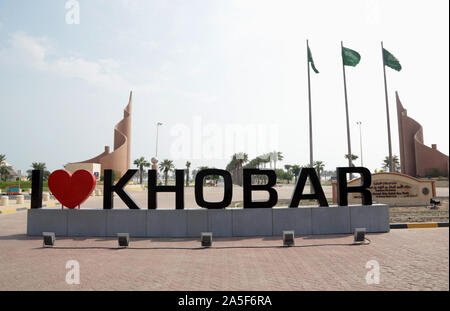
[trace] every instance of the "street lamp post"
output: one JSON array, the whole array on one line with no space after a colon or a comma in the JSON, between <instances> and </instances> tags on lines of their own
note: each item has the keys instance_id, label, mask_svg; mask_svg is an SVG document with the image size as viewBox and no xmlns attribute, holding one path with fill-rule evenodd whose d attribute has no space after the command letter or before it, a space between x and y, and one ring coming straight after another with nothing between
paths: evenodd
<instances>
[{"instance_id":1,"label":"street lamp post","mask_svg":"<svg viewBox=\"0 0 450 311\"><path fill-rule=\"evenodd\" d=\"M158 158L157 160L158 148L158 142L159 126L163 125L163 123L159 122L157 122L156 127L156 142L155 155L156 156L151 159L152 165L152 169L153 169L157 170L157 166Z\"/></svg>"},{"instance_id":2,"label":"street lamp post","mask_svg":"<svg viewBox=\"0 0 450 311\"><path fill-rule=\"evenodd\" d=\"M157 159L158 147L158 134L159 126L160 126L164 123L158 122L157 121L156 128L156 145L155 156Z\"/></svg>"},{"instance_id":3,"label":"street lamp post","mask_svg":"<svg viewBox=\"0 0 450 311\"><path fill-rule=\"evenodd\" d=\"M359 122L355 122L359 125L360 137L360 154L361 168L363 165L363 155L362 138L362 131L361 126L362 128L362 123L361 121L357 121Z\"/></svg>"}]
</instances>

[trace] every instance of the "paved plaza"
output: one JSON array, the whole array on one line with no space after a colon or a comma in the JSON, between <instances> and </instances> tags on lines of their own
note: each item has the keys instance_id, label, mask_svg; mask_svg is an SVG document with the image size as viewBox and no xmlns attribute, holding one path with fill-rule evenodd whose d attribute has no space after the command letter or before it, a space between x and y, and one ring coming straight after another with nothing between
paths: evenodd
<instances>
[{"instance_id":1,"label":"paved plaza","mask_svg":"<svg viewBox=\"0 0 450 311\"><path fill-rule=\"evenodd\" d=\"M202 249L198 239L132 239L130 249L117 249L117 241L113 238L57 238L56 248L42 248L42 239L38 237L26 237L26 211L0 215L0 290L258 290L288 291L293 290L449 290L449 228L391 230L388 234L368 234L371 245L353 245L352 235L327 235L296 237L294 248L282 248L280 237L240 238L214 238L214 248ZM80 284L66 284L66 263L70 260L76 260L80 266ZM379 265L380 278L378 284L367 284L365 275L374 268L366 268L366 263L374 259Z\"/></svg>"}]
</instances>

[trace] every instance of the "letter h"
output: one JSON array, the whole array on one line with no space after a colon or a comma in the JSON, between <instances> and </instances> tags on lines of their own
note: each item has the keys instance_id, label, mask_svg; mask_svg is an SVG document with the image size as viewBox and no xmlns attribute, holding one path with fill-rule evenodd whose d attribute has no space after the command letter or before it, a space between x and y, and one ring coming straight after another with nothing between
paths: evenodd
<instances>
[{"instance_id":1,"label":"letter h","mask_svg":"<svg viewBox=\"0 0 450 311\"><path fill-rule=\"evenodd\" d=\"M176 169L175 174L176 179L175 186L167 186L157 185L157 171L152 169L153 170L148 170L148 209L157 209L157 192L175 192L176 200L176 209L184 209L184 177L185 171Z\"/></svg>"}]
</instances>

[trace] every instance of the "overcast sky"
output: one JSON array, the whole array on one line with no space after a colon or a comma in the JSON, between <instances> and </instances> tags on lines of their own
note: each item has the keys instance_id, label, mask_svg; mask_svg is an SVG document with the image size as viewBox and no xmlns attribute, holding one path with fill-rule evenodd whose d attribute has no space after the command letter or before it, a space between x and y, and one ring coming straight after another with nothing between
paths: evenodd
<instances>
[{"instance_id":1,"label":"overcast sky","mask_svg":"<svg viewBox=\"0 0 450 311\"><path fill-rule=\"evenodd\" d=\"M353 154L360 155L359 131L356 121L362 121L364 167L377 170L388 153L386 114L380 41L403 64L400 72L387 68L393 150L394 155L400 155L395 96L397 90L408 115L423 125L425 143L429 146L434 142L444 154L449 154L449 88L449 28L448 1L388 1L366 0L342 1L158 0L79 0L79 24L68 24L65 17L73 8L65 9L66 0L52 1L1 0L0 5L0 105L1 109L0 154L6 154L8 162L18 169L28 170L32 161L45 162L50 170L60 169L65 163L86 160L102 152L105 145L113 146L113 127L122 118L130 90L134 91L131 159L143 156L149 160L155 154L156 122L161 122L158 152L159 159L172 158L177 168L184 168L185 161L190 159L193 168L204 165L224 168L233 153L226 146L230 128L256 129L256 136L237 135L249 138L239 148L251 157L276 149L284 153L285 160L278 164L307 164L309 159L308 108L306 50L307 38L319 74L311 73L313 115L314 159L324 161L327 169L346 165L347 142L340 42L361 54L361 63L355 67L346 67L352 146Z\"/></svg>"}]
</instances>

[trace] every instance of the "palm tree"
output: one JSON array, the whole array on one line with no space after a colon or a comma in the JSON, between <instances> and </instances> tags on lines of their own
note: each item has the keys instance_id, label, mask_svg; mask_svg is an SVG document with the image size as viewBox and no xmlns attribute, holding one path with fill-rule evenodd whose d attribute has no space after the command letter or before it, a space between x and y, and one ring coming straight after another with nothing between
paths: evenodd
<instances>
[{"instance_id":1,"label":"palm tree","mask_svg":"<svg viewBox=\"0 0 450 311\"><path fill-rule=\"evenodd\" d=\"M207 166L201 166L197 168L197 172L208 169L210 168ZM209 178L210 179L211 176L206 176L203 180L203 186L207 185L206 184L206 182Z\"/></svg>"},{"instance_id":2,"label":"palm tree","mask_svg":"<svg viewBox=\"0 0 450 311\"><path fill-rule=\"evenodd\" d=\"M400 172L400 163L399 159L397 155L393 155L392 158L393 163L395 172ZM384 160L383 159L382 167L384 170L388 170L390 166L389 162L389 156L386 156Z\"/></svg>"},{"instance_id":3,"label":"palm tree","mask_svg":"<svg viewBox=\"0 0 450 311\"><path fill-rule=\"evenodd\" d=\"M189 177L191 162L189 161L187 161L185 165L186 165L186 187L190 186L189 185Z\"/></svg>"},{"instance_id":4,"label":"palm tree","mask_svg":"<svg viewBox=\"0 0 450 311\"><path fill-rule=\"evenodd\" d=\"M284 164L284 168L285 168L287 172L291 172L292 168L292 165L290 165L286 164L285 166Z\"/></svg>"},{"instance_id":5,"label":"palm tree","mask_svg":"<svg viewBox=\"0 0 450 311\"><path fill-rule=\"evenodd\" d=\"M27 171L28 177L27 175L28 180L31 180L32 176L32 171L35 170L42 170L43 172L43 178L46 182L51 173L47 170L46 165L44 162L33 162L31 165L32 169Z\"/></svg>"},{"instance_id":6,"label":"palm tree","mask_svg":"<svg viewBox=\"0 0 450 311\"><path fill-rule=\"evenodd\" d=\"M272 162L271 161L270 153L266 153L268 154L264 154L259 157L260 159L260 161L263 166L263 168L266 168L266 164L269 163L270 163L270 166Z\"/></svg>"},{"instance_id":7,"label":"palm tree","mask_svg":"<svg viewBox=\"0 0 450 311\"><path fill-rule=\"evenodd\" d=\"M173 161L172 160L164 159L159 165L159 167L160 171L164 173L165 183L166 186L168 182L168 173L174 169Z\"/></svg>"},{"instance_id":8,"label":"palm tree","mask_svg":"<svg viewBox=\"0 0 450 311\"><path fill-rule=\"evenodd\" d=\"M143 168L145 167L149 167L150 165L150 163L146 161L144 157L141 157L137 159L132 162L139 168L139 172L140 184L144 183L143 182Z\"/></svg>"},{"instance_id":9,"label":"palm tree","mask_svg":"<svg viewBox=\"0 0 450 311\"><path fill-rule=\"evenodd\" d=\"M352 165L353 167L356 166L352 163L357 159L358 159L358 156L353 154L351 154ZM343 156L347 159L349 159L349 155L347 154L346 154Z\"/></svg>"},{"instance_id":10,"label":"palm tree","mask_svg":"<svg viewBox=\"0 0 450 311\"><path fill-rule=\"evenodd\" d=\"M238 171L239 181L239 185L242 186L243 180L243 164L247 162L248 162L248 154L244 153L241 152L241 153L236 154L236 157L238 161Z\"/></svg>"},{"instance_id":11,"label":"palm tree","mask_svg":"<svg viewBox=\"0 0 450 311\"><path fill-rule=\"evenodd\" d=\"M284 164L284 167L286 171L286 179L290 174L292 179L292 165L290 165L286 164L285 166ZM287 183L289 184L290 180L291 179L287 179Z\"/></svg>"},{"instance_id":12,"label":"palm tree","mask_svg":"<svg viewBox=\"0 0 450 311\"><path fill-rule=\"evenodd\" d=\"M292 165L291 170L291 171L294 176L295 183L296 181L297 183L297 179L301 169L302 168L298 165Z\"/></svg>"},{"instance_id":13,"label":"palm tree","mask_svg":"<svg viewBox=\"0 0 450 311\"><path fill-rule=\"evenodd\" d=\"M276 169L276 162L278 161L282 161L284 157L283 158L282 152L278 152L274 151L272 154L271 160L273 160L274 164L274 169Z\"/></svg>"},{"instance_id":14,"label":"palm tree","mask_svg":"<svg viewBox=\"0 0 450 311\"><path fill-rule=\"evenodd\" d=\"M9 171L7 167L4 162L6 159L6 155L2 154L0 154L0 180L2 180L6 181L6 180L9 176Z\"/></svg>"},{"instance_id":15,"label":"palm tree","mask_svg":"<svg viewBox=\"0 0 450 311\"><path fill-rule=\"evenodd\" d=\"M325 166L323 161L314 161L313 165L317 172L319 181L320 183L321 178L321 174L323 171Z\"/></svg>"}]
</instances>

